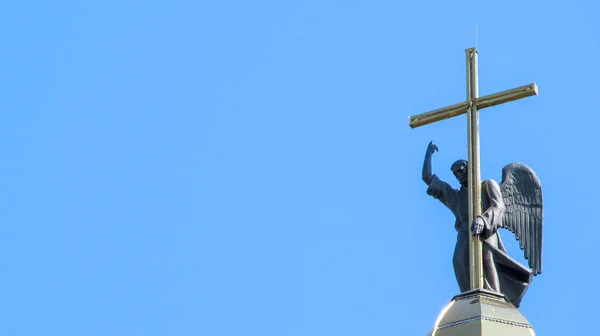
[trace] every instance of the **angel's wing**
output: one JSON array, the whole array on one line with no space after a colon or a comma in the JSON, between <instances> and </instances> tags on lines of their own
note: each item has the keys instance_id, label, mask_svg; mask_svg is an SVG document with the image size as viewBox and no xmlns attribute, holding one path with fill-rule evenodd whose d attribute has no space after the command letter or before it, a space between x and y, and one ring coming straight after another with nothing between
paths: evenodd
<instances>
[{"instance_id":1,"label":"angel's wing","mask_svg":"<svg viewBox=\"0 0 600 336\"><path fill-rule=\"evenodd\" d=\"M521 163L511 163L504 167L502 173L502 181L500 186L505 206L505 212L502 220L501 227L508 229L515 234L515 238L520 242L520 248L524 251L525 257L529 262L529 266L532 270L534 275L540 274L542 270L542 233L543 211L543 202L541 185L540 181L532 169Z\"/></svg>"}]
</instances>

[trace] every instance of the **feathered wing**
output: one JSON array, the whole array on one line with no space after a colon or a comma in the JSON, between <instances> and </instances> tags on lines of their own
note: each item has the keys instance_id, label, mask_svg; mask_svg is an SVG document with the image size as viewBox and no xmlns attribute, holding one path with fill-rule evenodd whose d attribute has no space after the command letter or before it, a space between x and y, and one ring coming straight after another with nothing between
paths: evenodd
<instances>
[{"instance_id":1,"label":"feathered wing","mask_svg":"<svg viewBox=\"0 0 600 336\"><path fill-rule=\"evenodd\" d=\"M500 187L505 207L505 212L502 220L501 227L508 229L515 234L515 238L520 242L520 248L524 251L525 257L528 261L529 266L532 270L534 275L542 273L542 233L543 211L543 201L541 184L539 179L531 168L521 163L511 163L504 167L502 173L502 180Z\"/></svg>"}]
</instances>

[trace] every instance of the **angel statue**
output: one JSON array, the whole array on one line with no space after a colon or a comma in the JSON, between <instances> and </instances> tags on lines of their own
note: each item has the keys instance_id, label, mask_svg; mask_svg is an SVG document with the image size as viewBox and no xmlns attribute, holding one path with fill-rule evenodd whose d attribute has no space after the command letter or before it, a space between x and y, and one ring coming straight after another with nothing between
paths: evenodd
<instances>
[{"instance_id":1,"label":"angel statue","mask_svg":"<svg viewBox=\"0 0 600 336\"><path fill-rule=\"evenodd\" d=\"M453 258L453 264L456 277L461 293L470 290L469 245L469 226L471 226L473 234L480 235L483 242L482 258L483 262L484 288L503 293L517 309L534 276L542 272L542 241L543 201L540 181L531 168L521 163L510 163L502 169L502 180L500 184L491 179L483 181L481 187L481 198L482 214L469 224L468 187L468 163L464 159L452 163L451 170L460 184L460 189L455 189L432 173L431 156L439 148L430 141L426 153L422 173L422 179L428 186L427 193L443 203L456 216L455 228L458 233ZM527 260L530 269L508 256L497 229L504 228L514 233Z\"/></svg>"}]
</instances>

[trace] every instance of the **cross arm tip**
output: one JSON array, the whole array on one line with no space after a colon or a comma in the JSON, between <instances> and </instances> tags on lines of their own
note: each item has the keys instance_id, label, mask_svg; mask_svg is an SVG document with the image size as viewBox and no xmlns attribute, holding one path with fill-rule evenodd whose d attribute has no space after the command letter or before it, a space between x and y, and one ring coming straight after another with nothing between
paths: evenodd
<instances>
[{"instance_id":1,"label":"cross arm tip","mask_svg":"<svg viewBox=\"0 0 600 336\"><path fill-rule=\"evenodd\" d=\"M408 116L408 124L412 130L413 128L414 130L414 127L412 121L412 116Z\"/></svg>"}]
</instances>

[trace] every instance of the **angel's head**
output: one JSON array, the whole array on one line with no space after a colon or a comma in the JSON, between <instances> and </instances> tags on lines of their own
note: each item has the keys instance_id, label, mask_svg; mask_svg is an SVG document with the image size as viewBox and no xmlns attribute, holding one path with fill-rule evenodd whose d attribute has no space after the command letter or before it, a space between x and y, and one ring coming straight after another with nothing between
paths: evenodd
<instances>
[{"instance_id":1,"label":"angel's head","mask_svg":"<svg viewBox=\"0 0 600 336\"><path fill-rule=\"evenodd\" d=\"M457 160L452 164L451 169L452 172L457 179L461 185L465 187L468 186L468 162L465 160Z\"/></svg>"}]
</instances>

